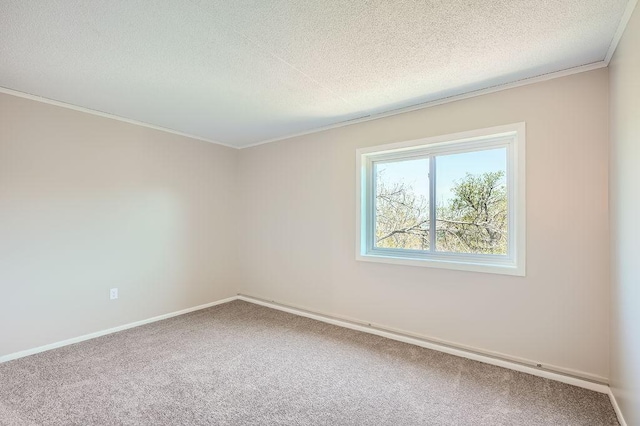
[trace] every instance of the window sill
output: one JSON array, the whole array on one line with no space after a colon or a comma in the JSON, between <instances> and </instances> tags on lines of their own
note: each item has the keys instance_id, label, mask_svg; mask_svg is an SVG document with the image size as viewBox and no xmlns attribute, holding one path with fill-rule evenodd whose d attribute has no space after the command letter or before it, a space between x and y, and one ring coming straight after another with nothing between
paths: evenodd
<instances>
[{"instance_id":1,"label":"window sill","mask_svg":"<svg viewBox=\"0 0 640 426\"><path fill-rule=\"evenodd\" d=\"M525 276L525 270L524 266L518 266L511 264L500 264L478 263L457 261L451 260L416 258L396 257L388 255L383 255L377 254L356 254L356 260L360 261L401 265L410 266L425 267L465 271L517 276Z\"/></svg>"}]
</instances>

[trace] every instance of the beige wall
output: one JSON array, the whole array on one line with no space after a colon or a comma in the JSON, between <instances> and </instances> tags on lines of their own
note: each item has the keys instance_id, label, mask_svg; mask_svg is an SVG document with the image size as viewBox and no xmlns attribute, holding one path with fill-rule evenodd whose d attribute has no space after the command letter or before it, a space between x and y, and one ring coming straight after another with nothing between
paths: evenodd
<instances>
[{"instance_id":1,"label":"beige wall","mask_svg":"<svg viewBox=\"0 0 640 426\"><path fill-rule=\"evenodd\" d=\"M608 190L608 69L603 69L239 151L7 95L0 95L0 311L0 335L0 356L215 300L241 292L334 315L356 319L515 358L527 359L599 379L609 377L609 339ZM527 122L527 277L518 277L355 261L355 152L356 148L519 122ZM109 302L108 289L118 286L121 299Z\"/></svg>"},{"instance_id":2,"label":"beige wall","mask_svg":"<svg viewBox=\"0 0 640 426\"><path fill-rule=\"evenodd\" d=\"M243 267L240 271L240 292L335 315L349 317L442 340L574 370L582 374L605 378L609 376L608 343L609 334L608 165L608 69L593 71L283 141L241 150L239 160L240 217L242 230L239 252ZM357 148L506 124L525 121L527 125L527 277L508 276L355 261L355 152Z\"/></svg>"},{"instance_id":3,"label":"beige wall","mask_svg":"<svg viewBox=\"0 0 640 426\"><path fill-rule=\"evenodd\" d=\"M235 232L233 226L237 150L16 97L0 94L0 356L213 301L235 294ZM109 301L110 287L119 287L120 299Z\"/></svg>"},{"instance_id":4,"label":"beige wall","mask_svg":"<svg viewBox=\"0 0 640 426\"><path fill-rule=\"evenodd\" d=\"M611 387L628 425L640 425L640 204L640 10L637 6L610 65L611 129L610 184L612 278L611 307Z\"/></svg>"}]
</instances>

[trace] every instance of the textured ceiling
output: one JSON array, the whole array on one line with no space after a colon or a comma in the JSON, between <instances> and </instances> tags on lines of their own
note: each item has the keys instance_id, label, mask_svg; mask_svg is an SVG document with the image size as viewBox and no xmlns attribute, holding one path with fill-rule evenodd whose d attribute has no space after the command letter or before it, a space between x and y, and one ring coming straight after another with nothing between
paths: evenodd
<instances>
[{"instance_id":1,"label":"textured ceiling","mask_svg":"<svg viewBox=\"0 0 640 426\"><path fill-rule=\"evenodd\" d=\"M628 0L423 0L323 0L233 0L160 0L1 0L0 5L0 83L2 87L128 118L240 147L377 113L604 60Z\"/></svg>"}]
</instances>

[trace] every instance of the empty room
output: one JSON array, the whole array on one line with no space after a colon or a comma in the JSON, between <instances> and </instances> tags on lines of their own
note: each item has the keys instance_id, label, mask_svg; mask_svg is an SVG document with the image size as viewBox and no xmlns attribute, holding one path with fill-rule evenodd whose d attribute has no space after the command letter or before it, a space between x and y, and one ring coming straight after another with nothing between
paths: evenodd
<instances>
[{"instance_id":1,"label":"empty room","mask_svg":"<svg viewBox=\"0 0 640 426\"><path fill-rule=\"evenodd\" d=\"M640 90L640 9L637 0L361 1L55 0L0 0L0 425L390 425L537 425L640 426Z\"/></svg>"}]
</instances>

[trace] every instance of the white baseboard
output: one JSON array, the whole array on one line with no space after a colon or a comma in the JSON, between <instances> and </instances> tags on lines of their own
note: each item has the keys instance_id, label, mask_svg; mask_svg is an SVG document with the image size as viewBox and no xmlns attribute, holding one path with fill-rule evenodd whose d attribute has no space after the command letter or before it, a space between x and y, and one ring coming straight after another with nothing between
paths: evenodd
<instances>
[{"instance_id":1,"label":"white baseboard","mask_svg":"<svg viewBox=\"0 0 640 426\"><path fill-rule=\"evenodd\" d=\"M615 396L612 391L610 387L608 391L609 398L616 414L618 420L620 424L620 426L627 426L627 424L624 418L616 399Z\"/></svg>"},{"instance_id":2,"label":"white baseboard","mask_svg":"<svg viewBox=\"0 0 640 426\"><path fill-rule=\"evenodd\" d=\"M0 356L0 363L6 362L31 355L50 350L73 344L117 332L147 324L177 316L236 300L238 296L235 296L181 310L130 323L123 325L100 331L65 340L22 351L17 352L2 356Z\"/></svg>"},{"instance_id":3,"label":"white baseboard","mask_svg":"<svg viewBox=\"0 0 640 426\"><path fill-rule=\"evenodd\" d=\"M434 350L469 359L553 380L576 386L609 395L610 390L607 384L599 383L580 378L526 365L509 360L481 354L480 350L472 351L441 344L422 338L407 335L373 326L361 324L338 318L333 316L292 307L284 304L267 301L259 298L240 294L237 299L309 318L342 327L364 332Z\"/></svg>"},{"instance_id":4,"label":"white baseboard","mask_svg":"<svg viewBox=\"0 0 640 426\"><path fill-rule=\"evenodd\" d=\"M209 303L166 314L108 329L65 340L26 350L6 355L0 357L1 363L84 341L139 326L162 320L236 300L240 300L343 327L438 351L465 358L565 383L609 395L622 425L626 426L614 397L608 385L587 380L556 372L533 367L516 362L486 355L474 351L448 346L424 339L376 327L361 324L319 313L309 311L244 295L238 295Z\"/></svg>"}]
</instances>

